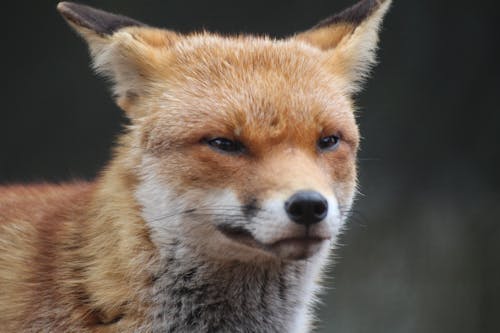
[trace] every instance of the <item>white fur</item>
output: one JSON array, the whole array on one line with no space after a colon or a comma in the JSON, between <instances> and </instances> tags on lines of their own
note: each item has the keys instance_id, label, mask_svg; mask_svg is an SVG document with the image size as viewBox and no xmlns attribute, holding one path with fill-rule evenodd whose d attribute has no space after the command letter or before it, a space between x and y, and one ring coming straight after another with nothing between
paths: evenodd
<instances>
[{"instance_id":1,"label":"white fur","mask_svg":"<svg viewBox=\"0 0 500 333\"><path fill-rule=\"evenodd\" d=\"M136 191L136 198L142 206L142 214L151 231L152 240L160 250L162 260L176 260L173 268L166 267L173 276L181 274L186 265L201 267L200 271L209 275L213 273L212 264L206 262L207 258L199 253L193 253L193 249L204 248L204 251L220 251L222 256L230 257L231 253L239 254L253 251L248 248L227 239L216 230L210 217L205 215L196 220L186 218L182 211L194 208L201 210L212 207L238 206L242 205L232 191L217 191L206 193L200 198L198 190L193 194L176 195L167 185L161 183L153 166L156 165L154 157L148 156L143 159L141 170L141 181ZM318 282L323 265L327 258L330 246L334 241L342 222L340 216L337 201L334 196L328 196L329 210L325 223L319 223L317 232L331 235L331 240L324 243L319 252L309 259L292 263L300 267L301 275L297 277L288 276L290 287L289 291L291 305L287 307L277 302L275 308L290 314L287 321L279 323L280 327L287 327L288 332L297 333L308 332L311 318L308 311L319 288ZM287 218L282 199L267 200L263 205L263 211L251 220L251 233L261 242L272 242L288 237L293 237L293 232L300 227ZM161 331L170 326L167 308L173 306L169 299L174 296L159 293L173 283L173 277L167 274L159 279L153 290L155 307L152 311L152 317L163 319L152 324L153 331ZM181 243L172 257L171 245L180 239ZM256 282L255 295L260 294L259 286L261 282ZM231 220L231 214L238 214L232 210L227 213L227 218ZM241 272L245 272L244 263ZM215 267L221 263L215 262Z\"/></svg>"},{"instance_id":2,"label":"white fur","mask_svg":"<svg viewBox=\"0 0 500 333\"><path fill-rule=\"evenodd\" d=\"M252 230L254 237L264 244L269 244L291 237L295 237L303 232L303 226L293 222L288 217L284 208L284 199L271 199L265 201L262 205L262 212L252 219ZM324 222L319 223L310 227L311 233L322 236L329 237L334 240L338 233L342 223L336 198L332 195L326 196L328 203L328 214Z\"/></svg>"}]
</instances>

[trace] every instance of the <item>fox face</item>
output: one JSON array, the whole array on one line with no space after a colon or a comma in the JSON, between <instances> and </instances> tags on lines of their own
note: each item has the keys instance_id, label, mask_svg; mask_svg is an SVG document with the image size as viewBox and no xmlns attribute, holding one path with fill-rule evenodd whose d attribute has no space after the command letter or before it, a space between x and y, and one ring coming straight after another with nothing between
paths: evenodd
<instances>
[{"instance_id":1,"label":"fox face","mask_svg":"<svg viewBox=\"0 0 500 333\"><path fill-rule=\"evenodd\" d=\"M207 244L217 244L217 248L226 256L228 251L219 245L232 242L242 243L242 248L228 253L238 254L253 251L289 258L305 258L315 253L319 246L334 238L342 222L340 207L350 207L355 189L355 163L358 135L350 99L341 92L345 90L335 76L322 68L328 59L319 51L301 42L292 41L276 42L251 38L225 39L194 36L173 53L175 77L167 75L162 80L154 99L147 100L152 111L138 122L139 143L142 165L140 173L142 179L137 195L147 214L146 220L154 221L154 231L172 227L170 214L177 214L175 228L200 233L186 238L200 240L213 235L218 241L207 239ZM158 234L158 241L167 238Z\"/></svg>"},{"instance_id":2,"label":"fox face","mask_svg":"<svg viewBox=\"0 0 500 333\"><path fill-rule=\"evenodd\" d=\"M142 216L160 253L179 240L198 253L220 260L248 260L277 258L288 260L306 259L325 252L335 240L351 206L356 192L356 156L359 140L352 99L374 59L378 26L391 1L363 1L348 12L342 13L310 30L282 40L249 36L228 37L204 32L185 35L166 30L151 28L133 20L75 4L61 3L59 9L65 18L88 42L96 70L111 79L117 103L131 119L132 124L118 146L117 157L134 179L134 196L140 206Z\"/></svg>"}]
</instances>

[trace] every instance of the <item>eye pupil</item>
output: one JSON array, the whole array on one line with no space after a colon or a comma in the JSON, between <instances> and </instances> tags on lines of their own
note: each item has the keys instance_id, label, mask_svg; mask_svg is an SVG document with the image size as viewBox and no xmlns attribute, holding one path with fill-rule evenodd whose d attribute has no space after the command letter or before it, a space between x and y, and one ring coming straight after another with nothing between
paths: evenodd
<instances>
[{"instance_id":1,"label":"eye pupil","mask_svg":"<svg viewBox=\"0 0 500 333\"><path fill-rule=\"evenodd\" d=\"M216 149L221 151L233 153L240 152L244 149L241 143L224 138L215 138L206 141L208 145Z\"/></svg>"},{"instance_id":2,"label":"eye pupil","mask_svg":"<svg viewBox=\"0 0 500 333\"><path fill-rule=\"evenodd\" d=\"M333 135L329 136L323 137L319 140L318 145L321 150L330 150L335 148L338 146L340 139L339 137L335 135Z\"/></svg>"}]
</instances>

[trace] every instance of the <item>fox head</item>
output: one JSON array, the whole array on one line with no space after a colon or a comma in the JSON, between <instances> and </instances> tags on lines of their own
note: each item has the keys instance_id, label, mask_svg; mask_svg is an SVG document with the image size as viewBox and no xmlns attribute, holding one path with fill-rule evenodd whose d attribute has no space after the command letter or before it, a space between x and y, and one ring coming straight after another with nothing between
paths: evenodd
<instances>
[{"instance_id":1,"label":"fox head","mask_svg":"<svg viewBox=\"0 0 500 333\"><path fill-rule=\"evenodd\" d=\"M356 158L359 136L354 114L352 98L374 62L380 24L391 0L362 0L357 4L326 20L309 30L284 39L249 36L225 36L204 32L184 35L168 30L153 28L132 19L72 3L61 2L57 7L64 17L88 43L95 69L111 80L116 101L133 123L126 135L126 147L118 152L123 161L130 161L129 170L137 179L133 191L154 243L164 253L171 244L180 242L204 254L218 259L273 258L288 260L306 259L324 252L333 244L351 206L356 192Z\"/></svg>"}]
</instances>

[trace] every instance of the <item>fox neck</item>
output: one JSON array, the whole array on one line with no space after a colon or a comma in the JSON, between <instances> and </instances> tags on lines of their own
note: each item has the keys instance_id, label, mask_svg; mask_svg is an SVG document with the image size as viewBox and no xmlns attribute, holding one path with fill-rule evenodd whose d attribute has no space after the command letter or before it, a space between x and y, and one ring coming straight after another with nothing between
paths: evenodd
<instances>
[{"instance_id":1,"label":"fox neck","mask_svg":"<svg viewBox=\"0 0 500 333\"><path fill-rule=\"evenodd\" d=\"M93 311L99 311L100 321L106 323L129 313L132 306L136 317L146 316L150 303L148 295L151 277L156 270L159 261L156 253L156 249L149 236L149 230L140 216L140 208L133 196L133 188L138 180L132 170L122 158L118 157L111 161L106 170L97 180L92 198L84 218L86 222L77 230L84 243L78 261L92 269L80 270L88 274L82 277L82 283L88 291L90 298L96 300ZM86 258L92 258L89 263Z\"/></svg>"},{"instance_id":2,"label":"fox neck","mask_svg":"<svg viewBox=\"0 0 500 333\"><path fill-rule=\"evenodd\" d=\"M170 250L162 264L162 269L154 278L152 293L154 307L152 311L153 332L191 331L196 332L242 331L249 332L306 332L308 322L307 307L316 288L311 278L318 265L313 261L271 261L262 263L222 262L205 261L198 256L192 256L181 241L176 241L171 246Z\"/></svg>"}]
</instances>

